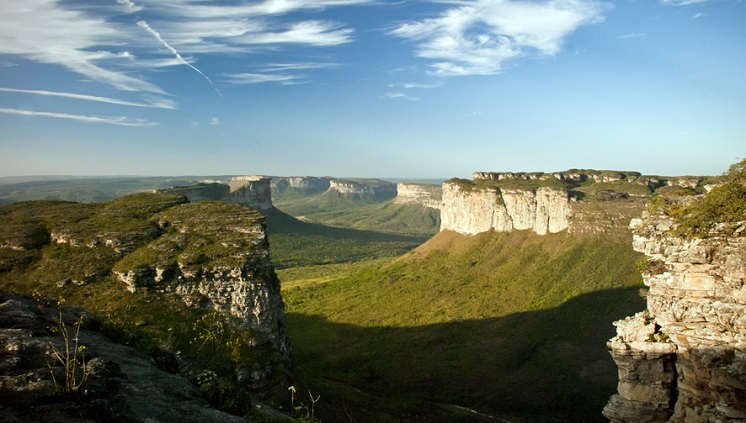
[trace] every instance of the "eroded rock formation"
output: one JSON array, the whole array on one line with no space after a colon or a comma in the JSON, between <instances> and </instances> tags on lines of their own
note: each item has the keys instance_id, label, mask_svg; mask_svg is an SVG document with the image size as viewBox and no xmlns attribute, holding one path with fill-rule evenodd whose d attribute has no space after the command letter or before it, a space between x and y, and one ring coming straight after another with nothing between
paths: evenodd
<instances>
[{"instance_id":1,"label":"eroded rock formation","mask_svg":"<svg viewBox=\"0 0 746 423\"><path fill-rule=\"evenodd\" d=\"M634 232L633 248L647 256L649 266L643 273L643 282L649 287L646 310L626 319L616 322L617 334L608 344L613 358L619 368L618 392L605 407L604 414L611 422L709 422L746 421L746 224L718 225L704 238L690 238L674 235L669 230L676 225L670 217L645 215L643 219L634 219L630 225Z\"/></svg>"},{"instance_id":2,"label":"eroded rock formation","mask_svg":"<svg viewBox=\"0 0 746 423\"><path fill-rule=\"evenodd\" d=\"M505 189L494 187L474 187L447 180L442 187L441 230L450 230L465 234L475 234L493 229L499 232L509 232L515 230L531 230L540 235L559 232L568 228L571 212L567 190L540 187L535 190Z\"/></svg>"},{"instance_id":3,"label":"eroded rock formation","mask_svg":"<svg viewBox=\"0 0 746 423\"><path fill-rule=\"evenodd\" d=\"M273 209L270 184L271 178L267 177L266 176L240 176L231 178L228 184L220 183L202 183L194 185L173 187L168 189L160 190L156 192L167 194L176 194L185 196L190 202L203 201L220 201L234 203L254 208L263 212L269 211Z\"/></svg>"},{"instance_id":4,"label":"eroded rock formation","mask_svg":"<svg viewBox=\"0 0 746 423\"><path fill-rule=\"evenodd\" d=\"M370 195L380 199L385 199L394 198L396 195L396 184L375 180L377 181L362 181L352 180L332 179L330 182L329 191L334 191L340 194L347 195Z\"/></svg>"},{"instance_id":5,"label":"eroded rock formation","mask_svg":"<svg viewBox=\"0 0 746 423\"><path fill-rule=\"evenodd\" d=\"M416 204L435 209L440 209L442 204L442 190L441 186L428 184L406 183L398 183L396 188L397 190L397 195L395 199L395 203L400 204Z\"/></svg>"}]
</instances>

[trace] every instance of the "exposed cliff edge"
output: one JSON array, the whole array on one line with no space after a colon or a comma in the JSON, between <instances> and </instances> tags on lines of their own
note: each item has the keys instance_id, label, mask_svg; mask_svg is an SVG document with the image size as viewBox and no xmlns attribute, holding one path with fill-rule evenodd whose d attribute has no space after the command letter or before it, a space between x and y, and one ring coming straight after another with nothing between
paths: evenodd
<instances>
[{"instance_id":1,"label":"exposed cliff edge","mask_svg":"<svg viewBox=\"0 0 746 423\"><path fill-rule=\"evenodd\" d=\"M617 335L608 342L611 354L619 369L618 393L613 396L603 411L611 422L717 422L746 420L746 224L713 224L703 237L683 237L672 232L679 224L669 216L645 214L643 219L634 219L630 225L634 233L633 248L647 256L649 265L643 272L644 283L649 287L646 310L616 323Z\"/></svg>"},{"instance_id":2,"label":"exposed cliff edge","mask_svg":"<svg viewBox=\"0 0 746 423\"><path fill-rule=\"evenodd\" d=\"M395 200L395 204L410 204L419 205L439 210L442 205L442 187L437 185L403 182L396 185L397 194Z\"/></svg>"},{"instance_id":3,"label":"exposed cliff edge","mask_svg":"<svg viewBox=\"0 0 746 423\"><path fill-rule=\"evenodd\" d=\"M571 214L567 190L540 187L535 190L503 189L496 187L473 187L460 181L447 181L443 185L441 216L441 231L450 230L465 234L475 234L491 230L499 232L509 232L515 230L531 230L540 235L559 232L568 228Z\"/></svg>"},{"instance_id":4,"label":"exposed cliff edge","mask_svg":"<svg viewBox=\"0 0 746 423\"><path fill-rule=\"evenodd\" d=\"M278 280L271 262L264 215L251 208L219 201L188 202L184 195L143 193L123 197L110 202L85 204L47 201L14 203L0 206L0 285L19 293L41 292L47 295L62 295L78 304L101 314L126 330L137 327L143 339L183 353L186 359L197 359L205 350L192 342L204 316L213 320L205 332L219 334L209 361L225 360L225 370L243 387L260 396L280 392L284 396L290 374L290 349L285 332L284 309ZM269 189L268 179L260 181Z\"/></svg>"},{"instance_id":5,"label":"exposed cliff edge","mask_svg":"<svg viewBox=\"0 0 746 423\"><path fill-rule=\"evenodd\" d=\"M217 182L205 183L201 183L194 185L172 187L168 189L158 190L158 192L166 194L175 194L184 195L191 202L210 200L227 202L239 204L251 207L259 210L265 212L272 210L273 206L271 192L271 178L263 176L239 176L231 178L227 184Z\"/></svg>"},{"instance_id":6,"label":"exposed cliff edge","mask_svg":"<svg viewBox=\"0 0 746 423\"><path fill-rule=\"evenodd\" d=\"M556 233L566 230L573 233L604 233L612 231L628 231L627 225L631 218L640 215L647 199L656 194L686 196L703 193L712 188L715 179L695 176L677 177L648 176L635 172L625 172L606 170L571 170L551 173L535 172L473 172L473 180L454 178L444 183L442 189L441 230L450 230L465 234L474 234L490 230L505 232L516 230L531 230L538 234Z\"/></svg>"}]
</instances>

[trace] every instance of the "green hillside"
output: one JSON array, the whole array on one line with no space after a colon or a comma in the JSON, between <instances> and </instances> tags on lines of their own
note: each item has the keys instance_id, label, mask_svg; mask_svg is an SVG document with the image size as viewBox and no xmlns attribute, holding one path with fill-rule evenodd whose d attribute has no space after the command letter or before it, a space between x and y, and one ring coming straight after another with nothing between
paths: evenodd
<instances>
[{"instance_id":1,"label":"green hillside","mask_svg":"<svg viewBox=\"0 0 746 423\"><path fill-rule=\"evenodd\" d=\"M635 265L638 255L631 250L629 235L622 234L599 237L559 234L540 237L527 232L501 234L490 232L471 237L444 232L400 259L359 270L340 278L318 282L292 283L280 272L295 363L306 382L325 399L322 411L328 421L433 421L458 421L454 409L463 412L465 421L480 420L475 413L465 412L462 406L492 416L510 416L510 421L601 421L601 409L616 386L616 369L605 348L605 341L614 334L613 321L645 307L640 295L641 279Z\"/></svg>"},{"instance_id":2,"label":"green hillside","mask_svg":"<svg viewBox=\"0 0 746 423\"><path fill-rule=\"evenodd\" d=\"M309 196L297 197L292 200L275 201L275 206L284 212L307 222L322 224L328 226L404 234L423 235L433 235L438 232L440 225L440 214L438 210L418 205L408 204L396 204L393 199L383 201L370 195L352 194L340 194L336 192L326 192Z\"/></svg>"}]
</instances>

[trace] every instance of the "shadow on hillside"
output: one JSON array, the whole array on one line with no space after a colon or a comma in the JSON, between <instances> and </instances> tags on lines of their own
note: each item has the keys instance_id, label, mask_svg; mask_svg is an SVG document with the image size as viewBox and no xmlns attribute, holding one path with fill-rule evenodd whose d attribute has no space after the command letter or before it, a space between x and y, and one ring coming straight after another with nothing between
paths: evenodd
<instances>
[{"instance_id":1,"label":"shadow on hillside","mask_svg":"<svg viewBox=\"0 0 746 423\"><path fill-rule=\"evenodd\" d=\"M333 322L318 316L288 313L287 320L295 361L301 376L314 394L323 397L316 410L325 422L427 421L431 422L496 421L458 408L465 407L515 423L533 421L605 421L600 411L616 388L617 370L606 349L606 341L616 333L612 322L644 309L644 302L638 294L638 287L594 292L571 299L558 308L512 314L504 317L453 322L415 327L365 327ZM412 311L416 312L417 304L412 304Z\"/></svg>"},{"instance_id":2,"label":"shadow on hillside","mask_svg":"<svg viewBox=\"0 0 746 423\"><path fill-rule=\"evenodd\" d=\"M423 236L407 235L373 231L352 229L328 226L321 224L304 222L292 216L277 209L275 209L267 213L267 230L270 235L275 234L310 235L322 235L331 239L361 240L359 239L398 242L412 242L421 243L428 238Z\"/></svg>"},{"instance_id":3,"label":"shadow on hillside","mask_svg":"<svg viewBox=\"0 0 746 423\"><path fill-rule=\"evenodd\" d=\"M281 211L276 209L266 214L267 230L271 247L273 264L277 269L309 265L352 262L370 259L399 256L423 243L429 237L396 234L332 227L319 224L303 222Z\"/></svg>"}]
</instances>

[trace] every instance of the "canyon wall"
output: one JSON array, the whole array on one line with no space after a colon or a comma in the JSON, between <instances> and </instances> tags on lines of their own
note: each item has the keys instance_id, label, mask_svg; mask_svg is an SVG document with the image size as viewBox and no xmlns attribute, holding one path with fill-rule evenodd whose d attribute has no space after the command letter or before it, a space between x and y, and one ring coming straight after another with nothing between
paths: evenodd
<instances>
[{"instance_id":1,"label":"canyon wall","mask_svg":"<svg viewBox=\"0 0 746 423\"><path fill-rule=\"evenodd\" d=\"M262 176L239 176L231 179L228 184L230 188L229 201L233 203L249 206L265 212L273 209L270 184L271 178Z\"/></svg>"},{"instance_id":2,"label":"canyon wall","mask_svg":"<svg viewBox=\"0 0 746 423\"><path fill-rule=\"evenodd\" d=\"M292 188L304 191L310 194L324 192L329 188L331 178L325 177L272 177L271 184L271 188L281 193L289 188Z\"/></svg>"},{"instance_id":3,"label":"canyon wall","mask_svg":"<svg viewBox=\"0 0 746 423\"><path fill-rule=\"evenodd\" d=\"M435 209L440 209L442 204L442 187L437 185L410 183L398 183L396 187L397 193L395 200L395 204L409 204L420 205Z\"/></svg>"},{"instance_id":4,"label":"canyon wall","mask_svg":"<svg viewBox=\"0 0 746 423\"><path fill-rule=\"evenodd\" d=\"M376 180L368 182L362 180L358 181L337 179L332 179L330 182L329 191L333 191L345 195L371 195L380 199L388 199L396 197L396 184Z\"/></svg>"},{"instance_id":5,"label":"canyon wall","mask_svg":"<svg viewBox=\"0 0 746 423\"><path fill-rule=\"evenodd\" d=\"M509 232L515 230L531 230L540 235L559 232L569 227L571 212L567 190L540 187L535 190L507 189L486 186L478 187L454 181L447 181L442 186L441 230L449 230L465 234L475 234L491 230L499 232Z\"/></svg>"},{"instance_id":6,"label":"canyon wall","mask_svg":"<svg viewBox=\"0 0 746 423\"><path fill-rule=\"evenodd\" d=\"M746 224L718 225L704 238L689 238L675 235L668 231L676 225L670 217L644 215L643 219L634 219L630 225L634 233L633 248L647 256L648 266L643 272L643 282L649 287L646 310L616 323L617 335L608 342L611 354L619 369L618 393L612 397L602 413L612 422L719 422L746 421Z\"/></svg>"},{"instance_id":7,"label":"canyon wall","mask_svg":"<svg viewBox=\"0 0 746 423\"><path fill-rule=\"evenodd\" d=\"M240 176L231 178L228 184L212 182L186 186L178 186L167 189L157 190L157 192L164 194L175 194L184 195L190 202L203 201L220 201L239 204L251 207L264 212L271 211L273 207L270 184L271 178L262 176Z\"/></svg>"}]
</instances>

